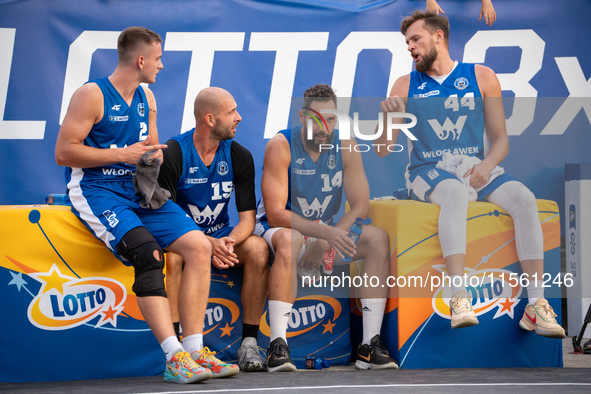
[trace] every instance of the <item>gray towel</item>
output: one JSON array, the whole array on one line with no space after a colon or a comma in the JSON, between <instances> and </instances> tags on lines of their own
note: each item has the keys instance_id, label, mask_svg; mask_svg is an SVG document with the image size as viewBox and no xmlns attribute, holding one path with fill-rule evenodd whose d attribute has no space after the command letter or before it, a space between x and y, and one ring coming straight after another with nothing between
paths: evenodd
<instances>
[{"instance_id":1,"label":"gray towel","mask_svg":"<svg viewBox=\"0 0 591 394\"><path fill-rule=\"evenodd\" d=\"M135 194L143 196L140 205L142 208L157 209L164 205L171 195L169 191L160 187L158 184L158 175L160 170L161 160L159 159L151 159L151 157L157 150L149 150L141 157L136 166L136 173L133 179Z\"/></svg>"}]
</instances>

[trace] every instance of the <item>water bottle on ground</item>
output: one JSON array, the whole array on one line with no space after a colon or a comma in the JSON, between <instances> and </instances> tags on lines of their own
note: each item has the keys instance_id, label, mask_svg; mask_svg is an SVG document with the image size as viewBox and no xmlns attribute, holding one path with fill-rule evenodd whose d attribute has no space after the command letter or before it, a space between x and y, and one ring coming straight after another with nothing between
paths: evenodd
<instances>
[{"instance_id":1,"label":"water bottle on ground","mask_svg":"<svg viewBox=\"0 0 591 394\"><path fill-rule=\"evenodd\" d=\"M313 369L320 370L324 368L330 368L330 360L321 358L319 357L308 356L304 357L290 357L298 369Z\"/></svg>"}]
</instances>

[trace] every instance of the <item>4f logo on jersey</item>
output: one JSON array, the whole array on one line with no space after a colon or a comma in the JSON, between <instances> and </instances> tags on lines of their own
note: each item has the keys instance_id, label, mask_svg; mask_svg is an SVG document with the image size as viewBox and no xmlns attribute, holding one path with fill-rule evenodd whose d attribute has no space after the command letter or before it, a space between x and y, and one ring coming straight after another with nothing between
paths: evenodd
<instances>
[{"instance_id":1,"label":"4f logo on jersey","mask_svg":"<svg viewBox=\"0 0 591 394\"><path fill-rule=\"evenodd\" d=\"M193 174L194 173L198 170L198 167L190 167L189 169L189 173Z\"/></svg>"},{"instance_id":2,"label":"4f logo on jersey","mask_svg":"<svg viewBox=\"0 0 591 394\"><path fill-rule=\"evenodd\" d=\"M120 104L115 104L117 105L114 105L111 109L115 111L119 111L121 106Z\"/></svg>"},{"instance_id":3,"label":"4f logo on jersey","mask_svg":"<svg viewBox=\"0 0 591 394\"><path fill-rule=\"evenodd\" d=\"M423 82L417 89L422 90L426 87L427 82Z\"/></svg>"},{"instance_id":4,"label":"4f logo on jersey","mask_svg":"<svg viewBox=\"0 0 591 394\"><path fill-rule=\"evenodd\" d=\"M297 164L302 165L304 163L305 159L306 158L298 158L296 161Z\"/></svg>"}]
</instances>

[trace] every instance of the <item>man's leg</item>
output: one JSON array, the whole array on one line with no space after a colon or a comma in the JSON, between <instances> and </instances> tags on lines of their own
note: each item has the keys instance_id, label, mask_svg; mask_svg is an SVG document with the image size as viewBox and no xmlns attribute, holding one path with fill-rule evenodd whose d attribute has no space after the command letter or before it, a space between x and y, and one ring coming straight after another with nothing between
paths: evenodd
<instances>
[{"instance_id":1,"label":"man's leg","mask_svg":"<svg viewBox=\"0 0 591 394\"><path fill-rule=\"evenodd\" d=\"M185 264L179 290L179 313L181 324L183 328L183 346L195 361L204 367L211 369L213 377L225 377L237 374L239 370L237 365L223 363L215 357L208 349L203 347L203 331L204 319L208 301L211 272L211 245L203 233L199 231L190 231L173 242L167 249L181 256Z\"/></svg>"},{"instance_id":2,"label":"man's leg","mask_svg":"<svg viewBox=\"0 0 591 394\"><path fill-rule=\"evenodd\" d=\"M127 232L118 245L117 249L120 255L130 261L135 271L135 281L133 289L137 296L138 305L143 316L164 351L167 361L167 367L165 371L165 381L173 381L181 383L190 383L211 378L211 371L196 365L185 351L174 333L169 304L166 294L162 270L164 265L164 256L162 250L154 238L145 227L137 227Z\"/></svg>"},{"instance_id":3,"label":"man's leg","mask_svg":"<svg viewBox=\"0 0 591 394\"><path fill-rule=\"evenodd\" d=\"M172 252L168 252L166 255L166 289L171 311L171 315L175 333L180 340L180 320L178 308L178 303L179 289L182 278L183 261L181 256Z\"/></svg>"},{"instance_id":4,"label":"man's leg","mask_svg":"<svg viewBox=\"0 0 591 394\"><path fill-rule=\"evenodd\" d=\"M290 357L286 337L286 332L292 306L295 301L297 293L297 265L298 255L303 243L303 237L298 231L285 228L268 230L265 234L265 240L272 245L275 256L269 275L269 315L271 332L267 360L269 372L280 371L297 371L295 366ZM270 241L268 232L272 232Z\"/></svg>"},{"instance_id":5,"label":"man's leg","mask_svg":"<svg viewBox=\"0 0 591 394\"><path fill-rule=\"evenodd\" d=\"M258 351L257 339L261 317L267 293L267 288L269 273L268 263L269 251L266 242L260 237L251 235L242 243L234 247L234 251L244 268L241 297L243 312L243 325L242 342L238 352L240 370L253 372L260 371L266 371L266 362L260 355Z\"/></svg>"},{"instance_id":6,"label":"man's leg","mask_svg":"<svg viewBox=\"0 0 591 394\"><path fill-rule=\"evenodd\" d=\"M530 281L527 287L528 293L528 303L523 317L520 322L520 327L529 331L534 331L539 335L554 338L565 338L565 331L555 320L556 315L544 297L543 278L544 271L543 252L543 234L539 220L536 199L532 192L520 182L511 181L503 184L487 196L483 200L496 204L510 214L514 222L517 253L521 263L522 271Z\"/></svg>"},{"instance_id":7,"label":"man's leg","mask_svg":"<svg viewBox=\"0 0 591 394\"><path fill-rule=\"evenodd\" d=\"M478 324L477 318L472 309L472 301L466 290L466 285L463 278L465 265L467 213L469 201L469 195L465 186L456 179L445 179L436 185L428 198L430 202L440 206L440 213L438 221L438 234L442 250L444 261L450 281L451 292L444 287L444 298L451 298L450 304L451 316L451 328L457 328L468 327Z\"/></svg>"},{"instance_id":8,"label":"man's leg","mask_svg":"<svg viewBox=\"0 0 591 394\"><path fill-rule=\"evenodd\" d=\"M353 260L364 259L362 275L369 278L378 277L380 285L376 287L364 286L359 289L360 299L362 305L363 329L363 338L357 350L357 360L355 364L357 369L397 369L398 365L389 355L387 350L381 341L380 334L387 297L388 289L385 284L390 273L389 236L384 230L374 226L363 226L362 234L359 240ZM337 256L335 263L339 265L343 264L342 260Z\"/></svg>"}]
</instances>

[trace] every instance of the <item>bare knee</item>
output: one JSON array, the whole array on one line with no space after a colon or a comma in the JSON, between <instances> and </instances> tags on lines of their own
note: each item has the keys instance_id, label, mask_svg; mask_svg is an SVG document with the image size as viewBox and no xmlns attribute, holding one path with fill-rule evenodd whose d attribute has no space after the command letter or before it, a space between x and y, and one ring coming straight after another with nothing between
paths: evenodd
<instances>
[{"instance_id":1,"label":"bare knee","mask_svg":"<svg viewBox=\"0 0 591 394\"><path fill-rule=\"evenodd\" d=\"M290 265L292 259L293 251L299 251L303 243L303 236L296 230L289 229L285 228L278 231L274 234L272 240L275 253L275 259L274 264L283 264Z\"/></svg>"},{"instance_id":2,"label":"bare knee","mask_svg":"<svg viewBox=\"0 0 591 394\"><path fill-rule=\"evenodd\" d=\"M242 247L244 251L246 256L245 263L252 264L260 268L267 266L269 254L269 249L267 244L265 240L260 237L255 235L251 235L243 242Z\"/></svg>"}]
</instances>

